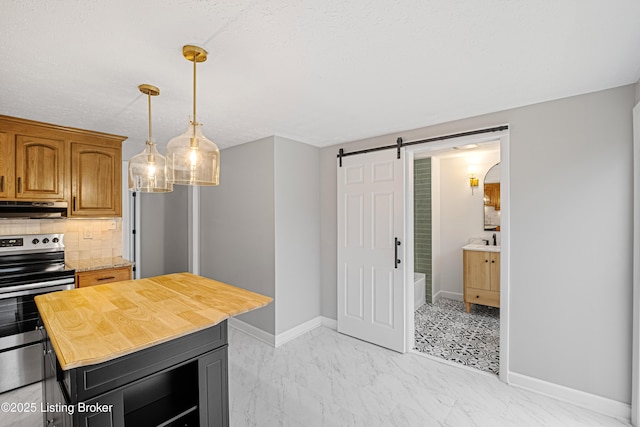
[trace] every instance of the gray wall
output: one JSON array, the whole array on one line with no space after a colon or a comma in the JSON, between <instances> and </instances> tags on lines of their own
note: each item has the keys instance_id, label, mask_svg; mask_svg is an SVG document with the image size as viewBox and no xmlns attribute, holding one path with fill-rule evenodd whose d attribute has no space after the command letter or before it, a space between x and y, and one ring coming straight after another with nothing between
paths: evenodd
<instances>
[{"instance_id":1,"label":"gray wall","mask_svg":"<svg viewBox=\"0 0 640 427\"><path fill-rule=\"evenodd\" d=\"M164 269L164 274L189 271L189 250L188 245L189 241L188 237L189 229L189 186L175 185L173 192L164 194L165 208L164 228L165 232Z\"/></svg>"},{"instance_id":2,"label":"gray wall","mask_svg":"<svg viewBox=\"0 0 640 427\"><path fill-rule=\"evenodd\" d=\"M201 206L200 213L200 269L202 275L275 298L275 238L274 193L274 137L264 139L222 150L221 157L220 185L216 187L202 187L200 195ZM271 334L275 334L275 302L261 309L238 316L239 319Z\"/></svg>"},{"instance_id":3,"label":"gray wall","mask_svg":"<svg viewBox=\"0 0 640 427\"><path fill-rule=\"evenodd\" d=\"M635 84L604 91L543 103L391 135L377 137L342 145L348 152L360 148L393 144L398 136L411 140L508 123L510 127L511 286L510 297L510 371L629 404L631 387L632 263L632 110L636 94ZM322 315L336 319L336 157L338 146L324 148L321 153L321 208L323 215L321 226Z\"/></svg>"},{"instance_id":4,"label":"gray wall","mask_svg":"<svg viewBox=\"0 0 640 427\"><path fill-rule=\"evenodd\" d=\"M264 308L242 315L239 319L275 336L320 315L320 269L319 242L320 236L319 149L281 137L270 137L223 150L221 154L221 174L219 187L201 188L201 274L243 288L273 297L275 302Z\"/></svg>"},{"instance_id":5,"label":"gray wall","mask_svg":"<svg viewBox=\"0 0 640 427\"><path fill-rule=\"evenodd\" d=\"M136 213L140 218L140 229L136 231L140 234L140 249L137 255L139 262L139 266L137 266L138 277L143 278L156 276L165 274L164 264L165 258L165 199L163 194L142 193L138 192L136 197L140 197L140 211Z\"/></svg>"},{"instance_id":6,"label":"gray wall","mask_svg":"<svg viewBox=\"0 0 640 427\"><path fill-rule=\"evenodd\" d=\"M282 333L307 321L317 318L320 314L320 257L319 253L320 223L319 170L319 149L305 144L275 136L275 212L276 312L276 334Z\"/></svg>"},{"instance_id":7,"label":"gray wall","mask_svg":"<svg viewBox=\"0 0 640 427\"><path fill-rule=\"evenodd\" d=\"M140 235L141 247L138 256L140 263L139 277L143 278L178 272L189 271L188 248L188 187L176 185L172 193L137 193L137 197L140 197L140 212L141 226L139 231Z\"/></svg>"}]
</instances>

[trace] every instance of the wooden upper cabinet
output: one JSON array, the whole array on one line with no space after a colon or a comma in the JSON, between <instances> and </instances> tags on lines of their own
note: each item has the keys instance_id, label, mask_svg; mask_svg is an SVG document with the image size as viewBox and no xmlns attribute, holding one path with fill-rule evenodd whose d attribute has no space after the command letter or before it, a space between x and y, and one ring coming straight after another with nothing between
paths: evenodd
<instances>
[{"instance_id":1,"label":"wooden upper cabinet","mask_svg":"<svg viewBox=\"0 0 640 427\"><path fill-rule=\"evenodd\" d=\"M68 213L70 217L114 217L122 215L121 198L122 143L127 137L66 127L19 118L0 115L0 198L10 200L48 200L67 201L69 206Z\"/></svg>"},{"instance_id":2,"label":"wooden upper cabinet","mask_svg":"<svg viewBox=\"0 0 640 427\"><path fill-rule=\"evenodd\" d=\"M71 201L70 214L75 217L92 216L121 216L121 193L121 171L122 153L121 146L108 146L71 142Z\"/></svg>"},{"instance_id":3,"label":"wooden upper cabinet","mask_svg":"<svg viewBox=\"0 0 640 427\"><path fill-rule=\"evenodd\" d=\"M20 199L36 200L41 199L50 199L63 200L65 187L64 183L65 171L65 141L53 139L35 137L23 135L16 135L15 151L16 149L15 198Z\"/></svg>"},{"instance_id":4,"label":"wooden upper cabinet","mask_svg":"<svg viewBox=\"0 0 640 427\"><path fill-rule=\"evenodd\" d=\"M9 135L5 132L0 131L0 198L5 198L12 197L14 185L13 184L15 159L14 150L14 145L13 141L9 139Z\"/></svg>"}]
</instances>

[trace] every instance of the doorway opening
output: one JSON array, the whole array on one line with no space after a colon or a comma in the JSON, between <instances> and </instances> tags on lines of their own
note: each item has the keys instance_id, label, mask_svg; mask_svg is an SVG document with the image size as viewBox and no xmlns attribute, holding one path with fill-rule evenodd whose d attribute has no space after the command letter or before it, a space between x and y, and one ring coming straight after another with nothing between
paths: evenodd
<instances>
[{"instance_id":1,"label":"doorway opening","mask_svg":"<svg viewBox=\"0 0 640 427\"><path fill-rule=\"evenodd\" d=\"M406 232L407 346L412 351L434 358L496 374L505 382L508 356L508 221L508 130L499 134L461 138L440 143L429 144L406 151ZM465 303L465 262L462 248L471 244L477 255L492 251L498 264L494 271L496 288L493 292L483 293L467 307ZM500 164L501 174L493 188L500 184L503 190L492 197L484 194L485 176L496 164ZM470 174L479 180L477 187L471 187ZM478 146L467 150L458 149L471 144ZM490 295L490 300L482 299Z\"/></svg>"}]
</instances>

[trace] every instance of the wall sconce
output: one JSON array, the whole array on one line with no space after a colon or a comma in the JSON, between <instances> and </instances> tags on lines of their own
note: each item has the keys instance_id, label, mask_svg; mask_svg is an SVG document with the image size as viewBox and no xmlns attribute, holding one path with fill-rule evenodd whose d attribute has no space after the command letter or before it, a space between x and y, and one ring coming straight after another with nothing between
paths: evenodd
<instances>
[{"instance_id":1,"label":"wall sconce","mask_svg":"<svg viewBox=\"0 0 640 427\"><path fill-rule=\"evenodd\" d=\"M478 187L479 185L479 180L477 177L477 166L475 165L471 165L468 167L469 179L469 184L471 188L472 192L472 196L474 193L474 188Z\"/></svg>"}]
</instances>

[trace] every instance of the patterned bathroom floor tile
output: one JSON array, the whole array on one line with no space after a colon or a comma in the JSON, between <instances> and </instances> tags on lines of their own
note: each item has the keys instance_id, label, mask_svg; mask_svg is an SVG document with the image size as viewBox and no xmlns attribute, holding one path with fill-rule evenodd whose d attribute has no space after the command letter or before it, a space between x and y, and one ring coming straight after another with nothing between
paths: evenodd
<instances>
[{"instance_id":1,"label":"patterned bathroom floor tile","mask_svg":"<svg viewBox=\"0 0 640 427\"><path fill-rule=\"evenodd\" d=\"M466 313L465 304L461 301L442 298L433 304L425 304L415 311L415 349L424 353L495 374L499 373L499 343L500 339L499 326L499 308L490 307L479 305L472 305L471 313Z\"/></svg>"}]
</instances>

